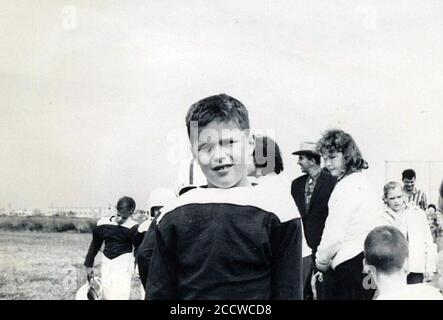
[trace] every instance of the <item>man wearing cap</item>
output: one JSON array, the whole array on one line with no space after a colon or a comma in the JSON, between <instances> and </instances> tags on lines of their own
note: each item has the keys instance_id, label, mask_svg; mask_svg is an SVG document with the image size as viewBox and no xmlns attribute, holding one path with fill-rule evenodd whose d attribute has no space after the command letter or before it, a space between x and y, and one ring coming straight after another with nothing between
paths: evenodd
<instances>
[{"instance_id":1,"label":"man wearing cap","mask_svg":"<svg viewBox=\"0 0 443 320\"><path fill-rule=\"evenodd\" d=\"M335 177L322 170L321 165L320 156L315 149L315 143L309 142L303 142L298 151L291 153L299 156L298 164L304 174L293 181L291 187L291 194L301 214L306 239L309 246L312 250L312 256L314 259L317 248L320 243L326 219L328 215L328 201L337 181ZM308 272L308 279L306 283L304 293L307 300L312 299L311 277L316 271L313 267ZM319 299L322 295L321 288L317 288L317 295ZM315 261L312 265L315 266Z\"/></svg>"}]
</instances>

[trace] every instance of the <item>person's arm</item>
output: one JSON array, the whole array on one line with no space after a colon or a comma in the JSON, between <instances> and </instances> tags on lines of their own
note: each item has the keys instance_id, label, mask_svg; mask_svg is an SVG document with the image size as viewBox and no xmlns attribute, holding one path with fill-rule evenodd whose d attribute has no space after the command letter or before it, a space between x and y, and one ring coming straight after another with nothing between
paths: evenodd
<instances>
[{"instance_id":1,"label":"person's arm","mask_svg":"<svg viewBox=\"0 0 443 320\"><path fill-rule=\"evenodd\" d=\"M329 203L329 213L325 223L325 225L320 244L319 244L316 255L316 266L319 271L326 272L330 267L331 261L338 251L341 249L344 237L346 233L354 208L353 202L355 198L360 196L358 191L350 192L349 193L342 189L337 189L341 186L339 183L331 196Z\"/></svg>"},{"instance_id":2,"label":"person's arm","mask_svg":"<svg viewBox=\"0 0 443 320\"><path fill-rule=\"evenodd\" d=\"M163 221L154 228L155 234L154 248L149 269L146 286L146 298L149 300L169 300L178 299L177 292L177 273L175 253L176 243L175 234L173 230L173 226L166 221Z\"/></svg>"},{"instance_id":3,"label":"person's arm","mask_svg":"<svg viewBox=\"0 0 443 320\"><path fill-rule=\"evenodd\" d=\"M422 221L422 226L424 234L425 246L425 273L432 273L436 272L436 245L434 244L432 235L430 227L427 219L425 215L421 214L419 215Z\"/></svg>"},{"instance_id":4,"label":"person's arm","mask_svg":"<svg viewBox=\"0 0 443 320\"><path fill-rule=\"evenodd\" d=\"M100 232L100 231L99 227L95 227L92 234L93 238L92 240L85 259L84 265L86 268L87 273L93 272L92 271L92 270L95 258L102 245L103 241L103 238Z\"/></svg>"},{"instance_id":5,"label":"person's arm","mask_svg":"<svg viewBox=\"0 0 443 320\"><path fill-rule=\"evenodd\" d=\"M282 223L279 221L273 221L270 240L272 249L271 284L271 299L281 299L283 300L296 299L303 300L303 294L302 247L302 227L300 218L296 218Z\"/></svg>"},{"instance_id":6,"label":"person's arm","mask_svg":"<svg viewBox=\"0 0 443 320\"><path fill-rule=\"evenodd\" d=\"M152 254L153 254L155 238L155 229L156 221L154 220L149 226L146 232L144 228L148 225L140 225L142 233L139 233L144 235L143 239L140 245L137 250L136 259L138 266L139 273L141 281L146 291L146 285Z\"/></svg>"},{"instance_id":7,"label":"person's arm","mask_svg":"<svg viewBox=\"0 0 443 320\"><path fill-rule=\"evenodd\" d=\"M143 239L144 233L142 232L140 232L140 226L139 224L135 224L129 231L129 235L132 242L134 248L134 252L136 252L141 243Z\"/></svg>"}]
</instances>

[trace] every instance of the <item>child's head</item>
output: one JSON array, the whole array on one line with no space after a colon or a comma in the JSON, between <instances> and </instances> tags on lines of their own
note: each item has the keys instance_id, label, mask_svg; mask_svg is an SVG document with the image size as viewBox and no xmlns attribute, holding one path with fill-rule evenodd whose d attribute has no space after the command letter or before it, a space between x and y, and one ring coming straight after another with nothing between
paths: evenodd
<instances>
[{"instance_id":1,"label":"child's head","mask_svg":"<svg viewBox=\"0 0 443 320\"><path fill-rule=\"evenodd\" d=\"M116 219L118 223L122 223L129 217L133 214L136 207L136 204L133 198L125 196L118 200L116 207L118 213Z\"/></svg>"},{"instance_id":2,"label":"child's head","mask_svg":"<svg viewBox=\"0 0 443 320\"><path fill-rule=\"evenodd\" d=\"M283 160L281 154L280 149L278 145L274 140L266 136L254 135L255 146L252 157L253 157L253 160L249 167L248 171L248 175L259 177L269 175L267 174L273 173L280 174L284 170Z\"/></svg>"},{"instance_id":3,"label":"child's head","mask_svg":"<svg viewBox=\"0 0 443 320\"><path fill-rule=\"evenodd\" d=\"M247 163L248 155L252 154L254 146L254 142L249 133L250 128L248 114L247 110L243 104L234 98L224 94L208 97L193 104L188 111L186 118L186 124L191 145L193 157L199 164L208 182L208 187L226 188L249 185L247 174Z\"/></svg>"},{"instance_id":4,"label":"child's head","mask_svg":"<svg viewBox=\"0 0 443 320\"><path fill-rule=\"evenodd\" d=\"M365 263L372 271L376 279L378 275L389 275L400 272L406 274L406 267L408 255L408 244L406 238L397 228L390 226L381 226L373 229L367 236L364 243Z\"/></svg>"},{"instance_id":5,"label":"child's head","mask_svg":"<svg viewBox=\"0 0 443 320\"><path fill-rule=\"evenodd\" d=\"M386 205L392 210L395 212L400 212L403 210L405 202L403 189L400 183L394 181L390 181L384 185L383 194L383 200Z\"/></svg>"}]
</instances>

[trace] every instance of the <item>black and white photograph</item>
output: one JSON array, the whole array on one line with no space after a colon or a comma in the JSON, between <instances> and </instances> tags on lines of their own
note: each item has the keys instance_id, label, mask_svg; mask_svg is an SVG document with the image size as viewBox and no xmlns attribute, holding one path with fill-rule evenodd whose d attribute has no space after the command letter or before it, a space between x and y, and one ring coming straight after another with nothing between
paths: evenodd
<instances>
[{"instance_id":1,"label":"black and white photograph","mask_svg":"<svg viewBox=\"0 0 443 320\"><path fill-rule=\"evenodd\" d=\"M443 300L443 2L438 0L224 1L131 0L125 1L76 0L0 1L0 300L82 300L239 301L243 303L195 307L177 304L166 311L172 316L251 315L272 316L271 300Z\"/></svg>"}]
</instances>

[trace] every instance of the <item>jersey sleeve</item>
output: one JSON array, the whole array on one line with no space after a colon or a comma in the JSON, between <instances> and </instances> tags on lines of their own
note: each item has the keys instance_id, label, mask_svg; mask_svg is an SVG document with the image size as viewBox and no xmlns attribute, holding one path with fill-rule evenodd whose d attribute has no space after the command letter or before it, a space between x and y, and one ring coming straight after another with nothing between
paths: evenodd
<instances>
[{"instance_id":1,"label":"jersey sleeve","mask_svg":"<svg viewBox=\"0 0 443 320\"><path fill-rule=\"evenodd\" d=\"M176 245L176 238L173 225L166 219L163 219L159 224L154 227L155 237L152 256L147 277L146 292L146 298L149 300L168 300L177 299L176 259L175 255Z\"/></svg>"},{"instance_id":2,"label":"jersey sleeve","mask_svg":"<svg viewBox=\"0 0 443 320\"><path fill-rule=\"evenodd\" d=\"M270 240L272 250L271 283L271 299L281 299L285 300L294 299L303 299L302 270L302 227L300 218L296 218L285 222L273 221Z\"/></svg>"},{"instance_id":3,"label":"jersey sleeve","mask_svg":"<svg viewBox=\"0 0 443 320\"><path fill-rule=\"evenodd\" d=\"M101 228L97 226L96 226L93 231L93 238L89 247L85 260L84 265L87 267L93 267L94 261L96 256L102 245L103 241L103 237L101 233Z\"/></svg>"},{"instance_id":4,"label":"jersey sleeve","mask_svg":"<svg viewBox=\"0 0 443 320\"><path fill-rule=\"evenodd\" d=\"M140 236L143 235L142 241L136 252L136 261L138 265L140 278L146 290L146 283L150 265L152 254L153 254L155 238L155 228L156 224L155 219L149 226L148 230L141 233L139 232Z\"/></svg>"}]
</instances>

